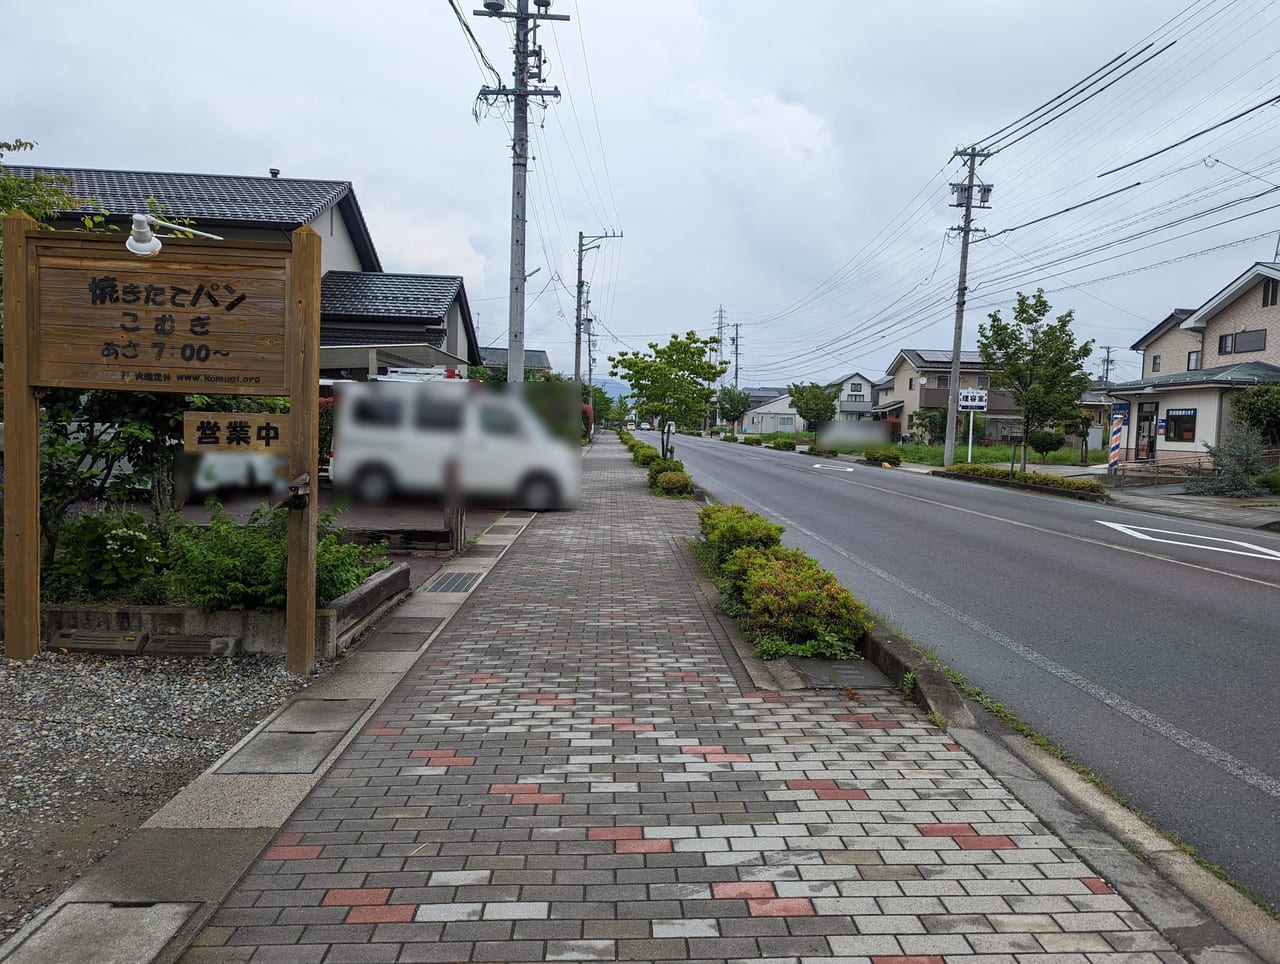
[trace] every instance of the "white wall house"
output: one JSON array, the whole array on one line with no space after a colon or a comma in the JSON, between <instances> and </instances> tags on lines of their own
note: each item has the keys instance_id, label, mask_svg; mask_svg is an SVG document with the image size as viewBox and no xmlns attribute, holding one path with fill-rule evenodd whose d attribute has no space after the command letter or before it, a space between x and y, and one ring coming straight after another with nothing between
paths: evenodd
<instances>
[{"instance_id":1,"label":"white wall house","mask_svg":"<svg viewBox=\"0 0 1280 964\"><path fill-rule=\"evenodd\" d=\"M828 389L838 389L835 421L842 422L869 420L873 418L875 380L859 372L854 372L826 385Z\"/></svg>"},{"instance_id":2,"label":"white wall house","mask_svg":"<svg viewBox=\"0 0 1280 964\"><path fill-rule=\"evenodd\" d=\"M1177 309L1138 340L1131 348L1143 352L1143 379L1111 386L1107 391L1120 402L1112 411L1128 416L1122 439L1123 458L1176 460L1205 454L1205 443L1217 444L1231 426L1231 397L1240 389L1259 384L1280 384L1280 264L1256 263L1197 309Z\"/></svg>"},{"instance_id":3,"label":"white wall house","mask_svg":"<svg viewBox=\"0 0 1280 964\"><path fill-rule=\"evenodd\" d=\"M804 422L795 411L790 395L783 395L748 411L744 416L742 422L743 435L758 435L779 432L795 432L804 429Z\"/></svg>"}]
</instances>

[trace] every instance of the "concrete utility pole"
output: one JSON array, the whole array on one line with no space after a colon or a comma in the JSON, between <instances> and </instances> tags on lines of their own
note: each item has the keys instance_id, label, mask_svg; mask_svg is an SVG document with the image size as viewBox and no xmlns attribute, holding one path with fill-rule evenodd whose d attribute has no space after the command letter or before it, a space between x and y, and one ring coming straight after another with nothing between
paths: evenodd
<instances>
[{"instance_id":1,"label":"concrete utility pole","mask_svg":"<svg viewBox=\"0 0 1280 964\"><path fill-rule=\"evenodd\" d=\"M508 383L522 383L524 378L526 184L528 161L528 102L530 97L560 97L559 87L530 87L530 80L542 81L543 52L536 42L537 20L570 21L570 16L548 14L549 2L536 4L541 12L529 13L529 0L516 0L516 10L508 11L503 0L485 0L483 10L474 10L473 15L515 20L513 87L481 88L480 97L490 103L498 97L509 97L513 100L512 189L508 371Z\"/></svg>"},{"instance_id":2,"label":"concrete utility pole","mask_svg":"<svg viewBox=\"0 0 1280 964\"><path fill-rule=\"evenodd\" d=\"M947 420L944 454L944 467L954 464L961 371L960 363L967 282L968 253L972 224L973 207L988 208L992 185L980 184L980 202L975 206L973 195L977 160L989 157L992 153L980 151L975 145L955 152L952 157L968 157L967 182L950 185L957 198L952 206L965 208L963 224L959 229L962 239L948 399Z\"/></svg>"},{"instance_id":3,"label":"concrete utility pole","mask_svg":"<svg viewBox=\"0 0 1280 964\"><path fill-rule=\"evenodd\" d=\"M739 366L740 344L740 323L733 323L734 333L732 338L734 349L734 387L737 388L739 384Z\"/></svg>"},{"instance_id":4,"label":"concrete utility pole","mask_svg":"<svg viewBox=\"0 0 1280 964\"><path fill-rule=\"evenodd\" d=\"M1112 358L1112 353L1116 346L1102 346L1105 352L1105 356L1103 362L1103 375L1102 379L1104 386L1109 387L1112 367L1113 363Z\"/></svg>"},{"instance_id":5,"label":"concrete utility pole","mask_svg":"<svg viewBox=\"0 0 1280 964\"><path fill-rule=\"evenodd\" d=\"M597 243L604 240L624 237L622 232L614 233L610 231L600 235L586 236L581 230L578 235L576 302L574 380L580 391L581 381L581 368L582 338L584 314L584 256L589 251L596 250L601 246Z\"/></svg>"}]
</instances>

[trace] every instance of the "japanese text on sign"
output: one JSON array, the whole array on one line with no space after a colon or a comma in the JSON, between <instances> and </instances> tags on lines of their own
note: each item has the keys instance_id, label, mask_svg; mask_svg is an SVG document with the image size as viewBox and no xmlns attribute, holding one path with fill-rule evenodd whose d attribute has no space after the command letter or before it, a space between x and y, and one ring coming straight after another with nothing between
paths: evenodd
<instances>
[{"instance_id":1,"label":"japanese text on sign","mask_svg":"<svg viewBox=\"0 0 1280 964\"><path fill-rule=\"evenodd\" d=\"M88 286L91 306L118 304L136 307L140 310L121 310L120 334L104 341L101 350L102 358L136 360L142 352L153 352L156 362L175 355L183 362L202 365L215 356L229 357L230 351L211 347L206 341L196 341L210 335L216 310L233 311L248 298L226 282L197 283L193 290L177 285L158 285L150 283L121 282L112 274L92 277ZM181 318L167 309L183 311Z\"/></svg>"},{"instance_id":2,"label":"japanese text on sign","mask_svg":"<svg viewBox=\"0 0 1280 964\"><path fill-rule=\"evenodd\" d=\"M289 440L289 416L255 413L188 412L184 414L184 448L188 451L212 451L273 452L286 453Z\"/></svg>"}]
</instances>

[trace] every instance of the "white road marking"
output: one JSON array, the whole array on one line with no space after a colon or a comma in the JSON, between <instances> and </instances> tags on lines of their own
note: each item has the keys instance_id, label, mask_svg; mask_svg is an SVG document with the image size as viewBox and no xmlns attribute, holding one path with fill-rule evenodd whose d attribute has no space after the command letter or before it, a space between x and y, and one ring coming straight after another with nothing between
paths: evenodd
<instances>
[{"instance_id":1,"label":"white road marking","mask_svg":"<svg viewBox=\"0 0 1280 964\"><path fill-rule=\"evenodd\" d=\"M855 470L851 467L846 467L819 463L813 465L813 469L823 469L848 472L852 472Z\"/></svg>"},{"instance_id":2,"label":"white road marking","mask_svg":"<svg viewBox=\"0 0 1280 964\"><path fill-rule=\"evenodd\" d=\"M1280 799L1280 780L1243 762L1226 751L1184 730L1172 723L1030 648L909 583L793 521L757 500L738 492L739 497L754 504L777 521L804 534L850 561L1045 671L1096 699L1114 710L1176 744L1206 759L1243 782Z\"/></svg>"},{"instance_id":3,"label":"white road marking","mask_svg":"<svg viewBox=\"0 0 1280 964\"><path fill-rule=\"evenodd\" d=\"M1147 527L1095 520L1100 524L1114 529L1138 539L1247 556L1276 561L1280 561L1280 551L1275 550L1238 540L1219 538ZM1202 544L1207 542L1224 543L1227 545L1212 545ZM1177 536L1179 539L1163 538L1159 536ZM1187 539L1202 540L1197 542L1181 541ZM1228 548L1234 546L1243 548Z\"/></svg>"}]
</instances>

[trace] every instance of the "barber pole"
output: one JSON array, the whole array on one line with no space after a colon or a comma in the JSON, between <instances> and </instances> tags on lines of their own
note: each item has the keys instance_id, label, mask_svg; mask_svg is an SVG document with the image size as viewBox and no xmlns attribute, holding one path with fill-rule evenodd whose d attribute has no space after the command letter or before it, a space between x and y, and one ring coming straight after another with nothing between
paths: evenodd
<instances>
[{"instance_id":1,"label":"barber pole","mask_svg":"<svg viewBox=\"0 0 1280 964\"><path fill-rule=\"evenodd\" d=\"M1108 468L1113 470L1119 467L1121 442L1124 420L1123 416L1115 416L1112 420Z\"/></svg>"}]
</instances>

